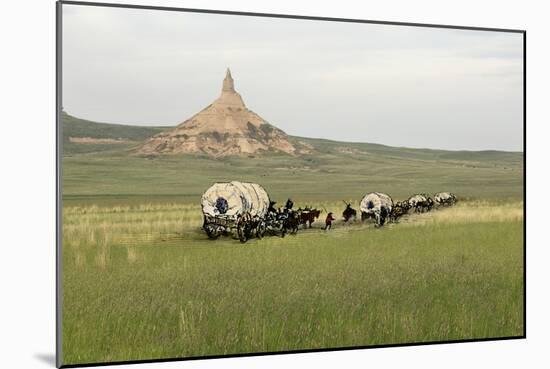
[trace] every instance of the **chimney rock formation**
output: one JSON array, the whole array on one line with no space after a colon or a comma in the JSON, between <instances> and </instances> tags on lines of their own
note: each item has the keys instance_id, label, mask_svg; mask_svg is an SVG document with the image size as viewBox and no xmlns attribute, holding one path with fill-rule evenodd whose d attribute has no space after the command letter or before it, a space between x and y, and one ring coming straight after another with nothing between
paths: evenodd
<instances>
[{"instance_id":1,"label":"chimney rock formation","mask_svg":"<svg viewBox=\"0 0 550 369\"><path fill-rule=\"evenodd\" d=\"M290 142L286 133L268 123L257 114L247 108L240 94L236 92L230 70L227 70L220 97L204 109L174 128L162 132L146 140L138 149L137 153L146 155L163 154L177 154L200 153L215 157L234 155L249 155L269 151L277 151L293 155L298 153L298 149Z\"/></svg>"}]
</instances>

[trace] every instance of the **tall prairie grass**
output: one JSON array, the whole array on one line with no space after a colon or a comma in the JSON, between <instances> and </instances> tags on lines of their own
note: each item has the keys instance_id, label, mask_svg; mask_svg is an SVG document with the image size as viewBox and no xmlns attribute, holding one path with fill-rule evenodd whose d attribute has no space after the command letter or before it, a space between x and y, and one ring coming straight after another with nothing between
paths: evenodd
<instances>
[{"instance_id":1,"label":"tall prairie grass","mask_svg":"<svg viewBox=\"0 0 550 369\"><path fill-rule=\"evenodd\" d=\"M401 219L399 223L378 229L368 223L342 224L339 219L332 231L326 232L320 229L325 211L312 230L301 230L297 236L269 237L242 244L228 236L211 242L200 229L202 222L200 206L192 204L158 204L127 206L74 206L63 209L63 360L64 364L253 352L511 336L523 335L523 206L522 202L472 201L424 214L412 214ZM339 217L344 207L343 202L331 201L308 204L297 201L296 207L309 205L333 212Z\"/></svg>"},{"instance_id":2,"label":"tall prairie grass","mask_svg":"<svg viewBox=\"0 0 550 369\"><path fill-rule=\"evenodd\" d=\"M524 214L523 209L523 202L519 201L513 202L499 203L476 200L478 201L460 202L452 207L442 207L434 211L420 214L415 214L406 218L408 226L417 226L425 224L448 224L471 223L513 222L519 222L523 221Z\"/></svg>"}]
</instances>

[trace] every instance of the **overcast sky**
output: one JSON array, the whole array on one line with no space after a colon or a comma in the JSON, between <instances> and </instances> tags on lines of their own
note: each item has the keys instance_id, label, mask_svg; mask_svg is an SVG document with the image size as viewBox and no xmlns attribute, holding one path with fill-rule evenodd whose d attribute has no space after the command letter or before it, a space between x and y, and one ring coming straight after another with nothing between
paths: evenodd
<instances>
[{"instance_id":1,"label":"overcast sky","mask_svg":"<svg viewBox=\"0 0 550 369\"><path fill-rule=\"evenodd\" d=\"M236 88L249 108L271 123L292 135L325 138L343 141L368 142L397 146L476 150L492 149L522 151L523 69L522 34L508 33L252 17L63 5L63 106L67 112L78 117L96 121L140 125L177 125L205 107L219 96L226 67L231 68Z\"/></svg>"}]
</instances>

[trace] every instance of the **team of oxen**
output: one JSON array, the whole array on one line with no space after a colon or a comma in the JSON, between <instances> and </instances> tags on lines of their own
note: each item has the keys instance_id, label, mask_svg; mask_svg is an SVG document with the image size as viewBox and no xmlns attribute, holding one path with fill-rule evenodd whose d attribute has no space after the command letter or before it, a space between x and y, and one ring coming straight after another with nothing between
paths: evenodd
<instances>
[{"instance_id":1,"label":"team of oxen","mask_svg":"<svg viewBox=\"0 0 550 369\"><path fill-rule=\"evenodd\" d=\"M275 208L276 202L270 200L266 191L259 184L233 181L224 183L217 183L210 187L202 196L201 203L204 218L203 229L207 234L209 238L215 239L222 235L234 235L243 242L253 237L261 238L267 234L284 236L288 234L296 234L301 226L305 228L311 228L313 223L320 217L323 210L326 214L324 230L330 229L335 219L332 212L308 206L296 209L292 200L288 199L283 207ZM342 219L344 223L374 221L375 226L380 227L389 222L395 223L403 216L410 213L425 213L437 207L453 206L457 201L456 196L449 192L439 192L432 197L426 194L416 194L403 201L394 202L389 195L379 192L372 192L365 195L360 202L360 218L357 211L348 202L342 213Z\"/></svg>"},{"instance_id":2,"label":"team of oxen","mask_svg":"<svg viewBox=\"0 0 550 369\"><path fill-rule=\"evenodd\" d=\"M364 196L360 203L361 217L361 222L372 218L377 226L382 226L387 222L397 222L399 218L411 212L418 213L422 213L430 211L435 207L449 206L453 205L457 202L457 198L453 193L447 192L440 192L434 195L433 199L427 194L416 194L403 201L395 202L388 194L377 192L373 192ZM356 210L351 207L351 204L347 204L346 208L342 214L344 222L355 220L357 216Z\"/></svg>"}]
</instances>

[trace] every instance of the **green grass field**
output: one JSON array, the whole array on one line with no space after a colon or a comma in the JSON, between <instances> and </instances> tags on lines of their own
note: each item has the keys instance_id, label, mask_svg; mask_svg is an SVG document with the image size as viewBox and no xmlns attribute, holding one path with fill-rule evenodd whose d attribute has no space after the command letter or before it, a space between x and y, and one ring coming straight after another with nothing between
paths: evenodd
<instances>
[{"instance_id":1,"label":"green grass field","mask_svg":"<svg viewBox=\"0 0 550 369\"><path fill-rule=\"evenodd\" d=\"M290 197L298 201L358 200L367 192L378 191L390 194L394 199L404 199L414 193L427 192L452 191L462 198L474 199L521 199L523 195L523 153L494 151L469 152L398 148L368 143L343 143L319 139L292 138L312 145L315 150L312 154L298 157L272 153L256 157L229 157L212 159L205 156L167 156L167 157L145 158L132 155L131 146L119 144L116 150L111 145L73 145L65 150L63 159L63 199L66 204L123 205L155 202L166 203L197 203L202 194L214 182L237 180L255 182L264 186L272 198L280 203ZM102 131L97 127L90 131L88 120L81 123L78 120L65 122L79 127L65 130L63 135L101 137L96 133ZM119 126L115 134L106 128L105 138L125 138L132 141L142 133L144 127ZM75 152L91 150L94 146L106 146L105 150L76 155ZM342 152L343 146L353 153ZM75 149L74 146L84 146L89 148Z\"/></svg>"},{"instance_id":2,"label":"green grass field","mask_svg":"<svg viewBox=\"0 0 550 369\"><path fill-rule=\"evenodd\" d=\"M211 242L200 230L200 212L197 206L169 205L126 207L72 207L64 211L64 363L78 363L304 349L522 335L523 329L523 219L521 203L489 203L473 202L421 215L412 215L398 223L382 229L362 224L347 226L339 224L330 232L314 229L300 232L297 236L271 237L242 244L229 237Z\"/></svg>"},{"instance_id":3,"label":"green grass field","mask_svg":"<svg viewBox=\"0 0 550 369\"><path fill-rule=\"evenodd\" d=\"M289 350L479 338L518 336L523 335L523 155L519 153L487 152L453 152L396 148L370 144L346 144L321 140L295 138L315 146L315 155L294 158L278 154L266 157L213 159L189 156L145 158L132 155L131 144L97 148L78 143L67 149L63 161L63 363L67 364ZM312 230L301 230L297 236L268 237L243 244L229 236L211 242L200 229L202 221L199 203L201 193L214 182L230 180L254 181L263 185L273 199L282 204L290 195L298 206L313 205L341 215L344 199L352 201L355 208L364 193L383 190L399 201L416 192L453 191L462 199L455 207L407 216L397 223L378 229L371 224L344 225L338 221L331 232L321 231L319 221ZM99 138L78 125L78 135ZM126 138L125 130L115 132L113 138ZM344 145L355 150L351 154L338 149Z\"/></svg>"}]
</instances>

